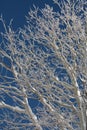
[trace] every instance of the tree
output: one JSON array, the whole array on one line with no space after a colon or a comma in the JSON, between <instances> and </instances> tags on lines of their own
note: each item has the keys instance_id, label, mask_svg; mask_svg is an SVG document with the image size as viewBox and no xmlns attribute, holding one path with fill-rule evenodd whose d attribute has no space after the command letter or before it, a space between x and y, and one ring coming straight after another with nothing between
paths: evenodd
<instances>
[{"instance_id":1,"label":"tree","mask_svg":"<svg viewBox=\"0 0 87 130\"><path fill-rule=\"evenodd\" d=\"M12 28L12 22L7 27L2 17L1 18L5 31L4 33L1 33L2 40L0 44L0 128L3 130L7 129L12 130L66 130L86 130L86 122L87 90L87 43L87 25L86 21L87 19L87 9L86 11L87 4L86 0L61 0L59 3L59 0L54 0L54 6L56 5L58 8L57 12L53 7L45 4L45 8L40 10L34 6L34 9L30 11L27 17L26 16L27 25L25 25L23 29L19 29L15 32Z\"/></svg>"}]
</instances>

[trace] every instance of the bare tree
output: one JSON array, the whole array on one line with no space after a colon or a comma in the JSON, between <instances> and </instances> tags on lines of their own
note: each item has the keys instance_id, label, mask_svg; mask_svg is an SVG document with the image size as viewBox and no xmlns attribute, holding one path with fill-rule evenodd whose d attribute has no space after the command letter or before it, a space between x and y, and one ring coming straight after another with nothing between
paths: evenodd
<instances>
[{"instance_id":1,"label":"bare tree","mask_svg":"<svg viewBox=\"0 0 87 130\"><path fill-rule=\"evenodd\" d=\"M54 9L48 5L45 5L45 8L40 10L34 6L34 10L31 10L26 18L27 24L23 29L19 29L15 32L11 27L12 23L9 24L9 26L6 26L5 22L1 16L1 19L6 33L1 33L0 54L0 129L5 130L52 130L86 130L86 121L87 89L87 22L86 24L87 16L87 4L86 0L73 0L71 3L71 0L61 0L60 2L57 0L53 0L55 5L58 7L58 11L54 11Z\"/></svg>"}]
</instances>

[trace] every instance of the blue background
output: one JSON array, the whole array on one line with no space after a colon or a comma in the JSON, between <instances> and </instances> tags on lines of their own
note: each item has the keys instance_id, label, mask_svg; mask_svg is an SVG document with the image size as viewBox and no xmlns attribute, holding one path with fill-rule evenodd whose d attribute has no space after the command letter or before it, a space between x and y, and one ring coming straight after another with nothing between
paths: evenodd
<instances>
[{"instance_id":1,"label":"blue background","mask_svg":"<svg viewBox=\"0 0 87 130\"><path fill-rule=\"evenodd\" d=\"M32 8L34 4L35 6L40 8L44 8L45 4L48 4L52 6L53 3L52 0L0 0L0 15L2 14L3 17L6 22L7 26L12 18L13 20L13 29L17 29L19 27L23 27L26 22L25 16L27 15L31 7ZM2 29L1 21L0 24L0 33Z\"/></svg>"}]
</instances>

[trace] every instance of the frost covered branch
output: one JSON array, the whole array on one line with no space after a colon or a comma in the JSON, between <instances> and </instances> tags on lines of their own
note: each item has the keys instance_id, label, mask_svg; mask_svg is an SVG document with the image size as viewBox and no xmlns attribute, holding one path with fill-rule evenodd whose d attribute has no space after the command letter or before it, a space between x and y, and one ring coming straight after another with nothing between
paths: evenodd
<instances>
[{"instance_id":1,"label":"frost covered branch","mask_svg":"<svg viewBox=\"0 0 87 130\"><path fill-rule=\"evenodd\" d=\"M4 119L7 124L7 128L11 128L7 120L8 117L10 123L14 123L13 129L23 127L24 129L47 130L45 129L52 130L86 130L87 116L86 112L87 106L87 71L87 34L86 27L87 15L86 10L87 4L86 0L73 0L73 2L70 0L54 0L53 8L48 5L45 5L45 8L41 9L37 8L34 5L34 10L31 10L26 18L27 23L24 28L19 30L15 32L10 26L12 25L6 26L2 16L1 19L6 33L1 33L2 42L0 44L0 108L2 112L1 117L4 117L7 119L2 118L1 119L4 124ZM55 3L58 7L58 11L55 11ZM9 111L13 111L11 115ZM16 113L19 113L18 118ZM15 122L17 118L18 122ZM13 115L14 119L11 118Z\"/></svg>"}]
</instances>

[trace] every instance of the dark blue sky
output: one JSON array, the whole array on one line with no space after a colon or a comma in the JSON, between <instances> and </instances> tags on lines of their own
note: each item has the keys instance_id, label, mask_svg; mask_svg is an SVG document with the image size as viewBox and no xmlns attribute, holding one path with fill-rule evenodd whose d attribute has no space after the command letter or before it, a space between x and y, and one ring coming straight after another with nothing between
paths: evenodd
<instances>
[{"instance_id":1,"label":"dark blue sky","mask_svg":"<svg viewBox=\"0 0 87 130\"><path fill-rule=\"evenodd\" d=\"M18 27L23 27L26 22L25 15L27 15L30 8L32 8L32 6L33 4L37 6L39 6L39 8L43 8L45 3L48 4L52 5L52 0L0 0L0 15L2 14L4 19L8 25L11 19L13 19L13 26L16 30ZM1 33L1 28L0 31Z\"/></svg>"}]
</instances>

